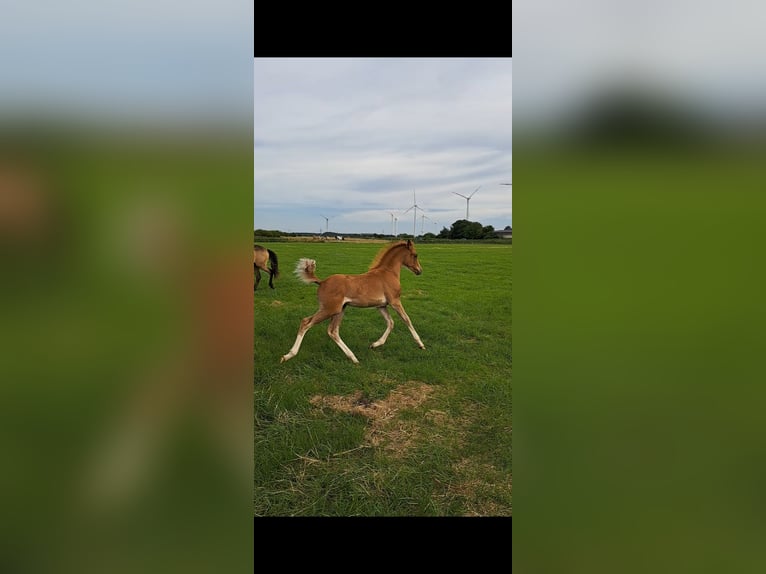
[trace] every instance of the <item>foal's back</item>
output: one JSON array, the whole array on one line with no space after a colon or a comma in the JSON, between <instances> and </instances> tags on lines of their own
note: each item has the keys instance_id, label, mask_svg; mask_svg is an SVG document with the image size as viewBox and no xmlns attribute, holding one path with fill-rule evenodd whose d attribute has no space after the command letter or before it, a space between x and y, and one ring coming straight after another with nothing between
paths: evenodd
<instances>
[{"instance_id":1,"label":"foal's back","mask_svg":"<svg viewBox=\"0 0 766 574\"><path fill-rule=\"evenodd\" d=\"M332 307L337 308L347 304L356 307L377 307L387 304L391 296L396 294L399 289L398 283L393 284L390 278L376 270L359 275L352 275L338 274L332 275L323 280L318 288L317 295L321 305L326 308Z\"/></svg>"}]
</instances>

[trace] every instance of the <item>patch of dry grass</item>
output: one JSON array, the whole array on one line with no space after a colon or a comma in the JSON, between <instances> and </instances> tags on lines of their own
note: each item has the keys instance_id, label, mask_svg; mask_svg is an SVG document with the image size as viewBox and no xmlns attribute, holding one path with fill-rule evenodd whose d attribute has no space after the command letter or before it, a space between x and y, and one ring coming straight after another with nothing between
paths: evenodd
<instances>
[{"instance_id":1,"label":"patch of dry grass","mask_svg":"<svg viewBox=\"0 0 766 574\"><path fill-rule=\"evenodd\" d=\"M394 458L401 458L419 444L425 442L454 441L458 446L462 445L477 406L467 404L463 416L457 418L446 411L428 407L447 390L442 387L435 387L419 381L409 381L391 390L386 398L374 401L365 398L361 390L349 395L313 396L309 401L316 407L362 416L370 420L364 442L359 448L378 447ZM468 457L452 465L455 477L449 484L441 484L440 491L433 496L445 503L451 500L460 499L465 516L497 516L510 515L510 509L505 501L511 498L511 476L484 462ZM404 410L422 414L422 417L408 417L404 419L400 416Z\"/></svg>"},{"instance_id":2,"label":"patch of dry grass","mask_svg":"<svg viewBox=\"0 0 766 574\"><path fill-rule=\"evenodd\" d=\"M470 458L465 458L452 466L458 478L457 482L448 485L445 494L449 497L458 497L462 499L466 509L465 516L496 516L511 515L511 509L505 503L501 504L495 500L511 500L512 480L511 475L499 471L492 465L480 462Z\"/></svg>"},{"instance_id":3,"label":"patch of dry grass","mask_svg":"<svg viewBox=\"0 0 766 574\"><path fill-rule=\"evenodd\" d=\"M419 428L417 422L400 420L397 415L404 409L415 410L425 403L435 388L419 381L410 381L392 390L387 398L375 401L368 401L360 390L349 396L325 396L317 395L309 399L312 405L346 413L360 415L370 419L370 424L365 436L366 445L384 448L393 455L400 456L410 449L417 440L419 433Z\"/></svg>"}]
</instances>

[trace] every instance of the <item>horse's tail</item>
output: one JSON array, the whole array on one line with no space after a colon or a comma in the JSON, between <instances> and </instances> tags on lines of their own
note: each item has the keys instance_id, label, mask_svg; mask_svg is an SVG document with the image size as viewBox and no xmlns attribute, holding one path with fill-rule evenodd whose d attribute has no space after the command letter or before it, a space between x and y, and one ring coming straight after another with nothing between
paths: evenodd
<instances>
[{"instance_id":1,"label":"horse's tail","mask_svg":"<svg viewBox=\"0 0 766 574\"><path fill-rule=\"evenodd\" d=\"M272 272L274 277L279 277L278 260L276 253L270 249L267 249L269 256L270 264Z\"/></svg>"},{"instance_id":2,"label":"horse's tail","mask_svg":"<svg viewBox=\"0 0 766 574\"><path fill-rule=\"evenodd\" d=\"M313 283L320 284L320 279L315 275L316 265L315 259L301 258L298 262L294 272L300 280L307 284Z\"/></svg>"}]
</instances>

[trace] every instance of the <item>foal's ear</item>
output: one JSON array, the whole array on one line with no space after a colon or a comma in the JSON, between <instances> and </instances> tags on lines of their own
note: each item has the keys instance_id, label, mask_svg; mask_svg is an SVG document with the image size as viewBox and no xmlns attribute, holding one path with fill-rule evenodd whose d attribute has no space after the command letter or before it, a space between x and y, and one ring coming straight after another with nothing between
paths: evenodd
<instances>
[{"instance_id":1,"label":"foal's ear","mask_svg":"<svg viewBox=\"0 0 766 574\"><path fill-rule=\"evenodd\" d=\"M408 239L406 244L408 248L411 248L413 244L411 240Z\"/></svg>"}]
</instances>

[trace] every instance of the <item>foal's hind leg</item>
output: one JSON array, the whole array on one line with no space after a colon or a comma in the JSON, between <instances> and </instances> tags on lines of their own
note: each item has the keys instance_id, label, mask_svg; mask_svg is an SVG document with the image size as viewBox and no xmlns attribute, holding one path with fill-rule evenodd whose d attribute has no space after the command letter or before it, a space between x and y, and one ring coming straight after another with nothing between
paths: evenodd
<instances>
[{"instance_id":1,"label":"foal's hind leg","mask_svg":"<svg viewBox=\"0 0 766 574\"><path fill-rule=\"evenodd\" d=\"M415 330L410 319L404 309L400 301L397 300L390 303L393 308L394 308L405 323L410 331L414 339L418 345L421 349L425 349L425 347L416 331Z\"/></svg>"},{"instance_id":2,"label":"foal's hind leg","mask_svg":"<svg viewBox=\"0 0 766 574\"><path fill-rule=\"evenodd\" d=\"M302 342L303 338L308 330L314 325L323 321L334 314L321 309L313 315L302 319L294 344L288 353L282 356L280 363L282 363L294 357L298 352Z\"/></svg>"},{"instance_id":3,"label":"foal's hind leg","mask_svg":"<svg viewBox=\"0 0 766 574\"><path fill-rule=\"evenodd\" d=\"M370 348L376 348L382 345L386 342L387 338L394 326L394 323L390 315L386 306L381 307L377 307L379 311L384 318L386 322L386 329L385 331L378 340L370 345Z\"/></svg>"},{"instance_id":4,"label":"foal's hind leg","mask_svg":"<svg viewBox=\"0 0 766 574\"><path fill-rule=\"evenodd\" d=\"M343 309L341 312L333 316L329 324L327 332L330 337L341 349L349 359L356 364L359 364L359 362L353 353L341 339L339 333L339 329L344 313Z\"/></svg>"}]
</instances>

